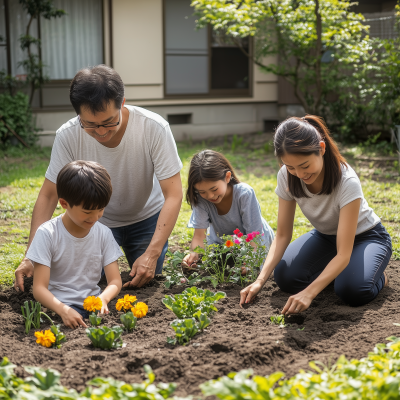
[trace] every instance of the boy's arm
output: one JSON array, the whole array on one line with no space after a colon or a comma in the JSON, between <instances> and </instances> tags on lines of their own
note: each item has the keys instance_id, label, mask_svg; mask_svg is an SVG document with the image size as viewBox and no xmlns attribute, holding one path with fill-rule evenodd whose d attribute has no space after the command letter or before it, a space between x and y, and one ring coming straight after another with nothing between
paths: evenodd
<instances>
[{"instance_id":1,"label":"boy's arm","mask_svg":"<svg viewBox=\"0 0 400 400\"><path fill-rule=\"evenodd\" d=\"M119 270L117 260L105 266L104 269L107 281L107 286L100 296L99 296L102 300L102 306L101 313L109 313L108 307L108 303L116 296L117 296L120 291L122 287L122 282Z\"/></svg>"},{"instance_id":2,"label":"boy's arm","mask_svg":"<svg viewBox=\"0 0 400 400\"><path fill-rule=\"evenodd\" d=\"M34 263L34 270L35 270L33 282L33 296L41 305L54 311L61 317L65 325L70 328L76 328L81 325L82 326L87 327L83 320L82 316L75 310L58 300L48 289L50 277L50 268L42 264Z\"/></svg>"}]
</instances>

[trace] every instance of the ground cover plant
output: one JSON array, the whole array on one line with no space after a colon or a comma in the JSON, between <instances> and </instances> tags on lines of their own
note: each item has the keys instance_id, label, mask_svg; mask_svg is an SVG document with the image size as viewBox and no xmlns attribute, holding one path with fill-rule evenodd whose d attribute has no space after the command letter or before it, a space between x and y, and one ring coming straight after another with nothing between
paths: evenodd
<instances>
[{"instance_id":1,"label":"ground cover plant","mask_svg":"<svg viewBox=\"0 0 400 400\"><path fill-rule=\"evenodd\" d=\"M30 215L47 166L49 153L45 150L35 153L15 153L0 157L0 212L0 279L3 285L0 289L0 356L7 356L16 366L17 379L25 380L28 374L24 367L28 365L60 371L59 385L83 393L88 389L93 396L128 396L132 386L143 382L143 366L149 364L160 382L177 382L176 396L201 395L199 385L210 380L215 380L232 372L252 368L255 375L263 377L282 370L287 378L296 375L300 369L308 370L310 361L317 360L331 367L342 353L349 358L361 359L377 344L390 335L400 337L400 327L392 324L400 322L400 300L397 289L400 284L398 253L399 245L400 186L398 182L399 173L396 155L389 151L384 153L371 142L367 147L353 146L341 149L360 176L366 197L393 237L394 255L387 270L391 282L370 305L354 308L348 307L335 295L333 285L329 285L314 301L305 313L285 318L286 328L280 329L271 323L270 317L280 313L289 295L280 291L270 278L254 303L239 308L240 285L233 283L222 283L218 289L226 293L226 297L218 301L218 309L207 328L197 334L184 346L171 346L166 341L166 336L176 336L170 324L174 317L162 302L166 295L177 295L183 292L189 283L166 286L167 276L155 278L146 288L124 290L119 297L134 296L147 305L146 317L137 321L137 329L129 333L125 331L120 335L126 347L105 351L92 345L84 329L69 330L61 326L66 338L61 351L53 347L47 348L37 344L33 329L26 335L21 308L25 301L33 301L31 277L25 280L25 292L16 293L9 285L14 271L24 253L29 229ZM197 145L177 144L184 164L183 181L186 180L188 162L195 151L209 147L222 150L240 172L240 179L254 187L265 219L275 230L277 206L275 194L277 163L270 151L264 145L270 137L256 134L242 139L248 146L240 146L232 151L230 137L214 145L207 143ZM186 253L193 232L186 228L191 208L184 203L177 224L170 239L170 254ZM121 316L129 314L132 309L117 311L117 298L108 305L110 313L102 317L101 325L110 328L120 325L122 330ZM312 228L304 217L297 209L293 239ZM130 280L127 262L123 258L119 262L123 283ZM108 377L99 379L99 385L87 387L85 383L99 376ZM199 289L212 289L210 281L197 284ZM40 327L43 331L50 329L51 323L45 318ZM58 316L47 312L56 326L62 322ZM103 291L107 282L102 281L99 285Z\"/></svg>"}]
</instances>

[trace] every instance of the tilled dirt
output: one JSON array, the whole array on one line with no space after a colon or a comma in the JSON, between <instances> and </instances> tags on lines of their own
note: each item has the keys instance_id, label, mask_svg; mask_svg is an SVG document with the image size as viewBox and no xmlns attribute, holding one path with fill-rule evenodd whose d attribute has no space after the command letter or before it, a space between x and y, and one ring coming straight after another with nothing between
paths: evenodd
<instances>
[{"instance_id":1,"label":"tilled dirt","mask_svg":"<svg viewBox=\"0 0 400 400\"><path fill-rule=\"evenodd\" d=\"M280 313L289 295L279 290L273 280L269 280L255 302L243 309L239 307L240 286L228 285L219 289L226 292L227 298L218 303L219 312L213 317L211 325L204 332L194 337L188 346L174 346L166 344L166 337L175 334L168 324L176 317L160 302L165 295L183 291L183 286L166 290L161 281L155 280L146 288L126 291L120 294L132 293L149 305L149 314L138 322L138 329L132 333L122 335L126 347L118 350L104 351L93 348L83 329L71 330L64 328L68 340L60 350L44 348L35 343L34 330L26 337L20 307L25 300L32 300L31 279L26 280L26 293L17 293L11 288L3 288L0 292L0 357L7 356L17 367L16 372L21 377L26 375L23 366L32 365L56 369L62 373L62 384L79 390L83 389L85 382L97 376L111 377L128 382L140 382L144 378L143 365L148 363L156 373L157 381L178 383L177 395L200 394L199 383L245 368L252 368L256 374L266 375L279 370L290 376L302 369L308 369L308 361L318 360L328 365L333 363L343 353L349 358L360 358L366 356L376 343L384 342L386 337L400 334L400 327L393 326L393 322L400 322L399 261L391 261L387 270L390 280L389 287L384 288L377 298L366 306L354 308L345 305L335 294L331 284L313 302L309 310L300 315L288 318L289 326L283 329L269 323L269 316ZM111 314L103 319L107 326L119 325L119 317L115 307L116 299L110 303ZM122 272L123 281L128 279L127 272ZM49 328L46 322L41 328Z\"/></svg>"}]
</instances>

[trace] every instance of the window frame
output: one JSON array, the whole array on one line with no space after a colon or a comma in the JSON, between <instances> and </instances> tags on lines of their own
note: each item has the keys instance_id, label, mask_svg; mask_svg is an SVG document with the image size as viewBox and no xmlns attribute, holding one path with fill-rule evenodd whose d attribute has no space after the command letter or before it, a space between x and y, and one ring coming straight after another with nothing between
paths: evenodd
<instances>
[{"instance_id":1,"label":"window frame","mask_svg":"<svg viewBox=\"0 0 400 400\"><path fill-rule=\"evenodd\" d=\"M249 98L253 97L253 64L251 56L253 53L253 37L249 37L249 51L250 57L248 57L249 75L249 87L246 89L211 89L211 83L212 75L211 77L212 49L212 27L210 24L207 28L208 68L208 93L176 94L167 94L166 90L166 23L165 19L166 13L165 14L166 5L165 4L166 0L162 0L162 21L163 43L162 49L163 53L163 93L164 99L172 100L173 99L199 99L222 98Z\"/></svg>"}]
</instances>

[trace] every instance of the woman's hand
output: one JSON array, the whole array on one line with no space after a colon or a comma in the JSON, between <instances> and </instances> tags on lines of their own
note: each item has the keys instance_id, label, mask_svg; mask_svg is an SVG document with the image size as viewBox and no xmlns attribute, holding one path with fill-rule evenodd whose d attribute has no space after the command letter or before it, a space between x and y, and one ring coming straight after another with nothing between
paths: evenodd
<instances>
[{"instance_id":1,"label":"woman's hand","mask_svg":"<svg viewBox=\"0 0 400 400\"><path fill-rule=\"evenodd\" d=\"M304 311L308 309L314 297L311 295L305 290L302 291L292 296L290 296L285 306L282 311L282 314L287 315L293 314L297 314Z\"/></svg>"},{"instance_id":2,"label":"woman's hand","mask_svg":"<svg viewBox=\"0 0 400 400\"><path fill-rule=\"evenodd\" d=\"M185 256L182 261L182 265L186 267L190 267L194 268L197 267L197 263L199 259L199 257L198 253L192 252L191 253Z\"/></svg>"},{"instance_id":3,"label":"woman's hand","mask_svg":"<svg viewBox=\"0 0 400 400\"><path fill-rule=\"evenodd\" d=\"M240 307L242 307L242 304L252 302L262 288L264 284L264 282L260 279L258 279L250 285L240 291Z\"/></svg>"}]
</instances>

